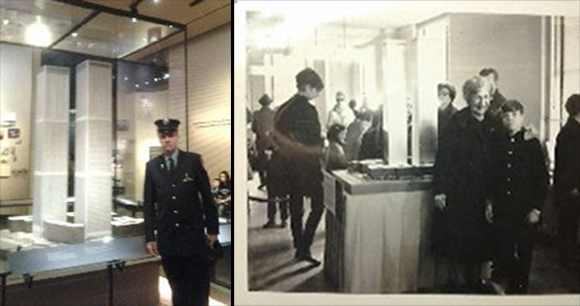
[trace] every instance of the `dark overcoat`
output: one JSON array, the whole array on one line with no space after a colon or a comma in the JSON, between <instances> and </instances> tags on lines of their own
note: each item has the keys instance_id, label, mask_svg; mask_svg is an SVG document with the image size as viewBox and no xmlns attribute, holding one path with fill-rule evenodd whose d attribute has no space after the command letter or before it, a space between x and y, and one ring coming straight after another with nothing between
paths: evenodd
<instances>
[{"instance_id":1,"label":"dark overcoat","mask_svg":"<svg viewBox=\"0 0 580 306\"><path fill-rule=\"evenodd\" d=\"M491 242L491 228L485 218L485 208L489 190L492 146L494 129L492 124L488 117L481 121L476 120L471 114L468 106L458 112L451 118L445 138L441 140L436 157L434 172L434 193L447 195L447 205L445 209L440 215L440 222L435 225L439 234L436 238L437 248L446 255L459 261L472 262L481 261L487 259L490 251L489 246Z\"/></svg>"}]
</instances>

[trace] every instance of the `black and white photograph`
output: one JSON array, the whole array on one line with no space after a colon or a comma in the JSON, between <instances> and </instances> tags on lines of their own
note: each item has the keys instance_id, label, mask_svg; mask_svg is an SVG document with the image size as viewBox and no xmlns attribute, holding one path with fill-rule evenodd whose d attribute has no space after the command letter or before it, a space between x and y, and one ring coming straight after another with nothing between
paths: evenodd
<instances>
[{"instance_id":1,"label":"black and white photograph","mask_svg":"<svg viewBox=\"0 0 580 306\"><path fill-rule=\"evenodd\" d=\"M332 297L412 295L515 298L560 295L563 303L578 302L580 289L580 3L576 1L250 1L236 1L235 102L239 122L246 128L236 133L236 160L247 159L238 178L244 187L238 197L246 203L239 215L243 255L238 253L244 297L264 297L263 303L283 305L284 298L314 293ZM306 303L322 304L314 297Z\"/></svg>"},{"instance_id":2,"label":"black and white photograph","mask_svg":"<svg viewBox=\"0 0 580 306\"><path fill-rule=\"evenodd\" d=\"M232 0L0 0L0 306L232 306L232 206L233 174L231 153L232 91Z\"/></svg>"}]
</instances>

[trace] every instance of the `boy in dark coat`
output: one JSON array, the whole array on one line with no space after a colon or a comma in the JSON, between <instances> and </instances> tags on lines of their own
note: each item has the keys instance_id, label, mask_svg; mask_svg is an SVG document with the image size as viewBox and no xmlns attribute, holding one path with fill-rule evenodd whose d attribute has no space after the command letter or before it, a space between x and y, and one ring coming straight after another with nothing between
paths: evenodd
<instances>
[{"instance_id":1,"label":"boy in dark coat","mask_svg":"<svg viewBox=\"0 0 580 306\"><path fill-rule=\"evenodd\" d=\"M493 155L494 161L494 167L492 185L493 221L496 235L497 263L494 279L502 283L507 280L507 293L527 293L528 278L531 265L534 235L539 224L541 211L545 201L549 183L545 159L541 144L537 138L530 137L522 126L524 115L524 106L516 100L509 100L501 106L500 113L504 129L498 132L496 144Z\"/></svg>"}]
</instances>

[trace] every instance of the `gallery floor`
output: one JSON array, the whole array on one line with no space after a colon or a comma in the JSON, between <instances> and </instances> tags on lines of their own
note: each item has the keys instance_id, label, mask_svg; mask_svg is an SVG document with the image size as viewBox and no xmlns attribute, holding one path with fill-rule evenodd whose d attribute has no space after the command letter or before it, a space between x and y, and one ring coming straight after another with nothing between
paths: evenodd
<instances>
[{"instance_id":1,"label":"gallery floor","mask_svg":"<svg viewBox=\"0 0 580 306\"><path fill-rule=\"evenodd\" d=\"M266 203L250 202L250 211L248 215L249 285L250 290L263 291L290 292L336 292L336 288L332 287L325 279L323 273L323 265L314 268L306 262L295 262L290 227L265 229L261 227L267 222ZM529 294L538 294L580 293L580 285L578 277L572 272L564 269L557 263L558 257L552 241L548 239L539 239L535 249L530 277ZM323 260L324 240L324 215L317 232L312 250L313 256L319 260ZM253 196L266 198L266 192L258 189L258 176L254 174L254 179L249 182L249 193ZM422 288L421 293L437 292L437 288ZM275 221L280 224L280 218L278 214ZM309 209L307 204L305 218Z\"/></svg>"}]
</instances>

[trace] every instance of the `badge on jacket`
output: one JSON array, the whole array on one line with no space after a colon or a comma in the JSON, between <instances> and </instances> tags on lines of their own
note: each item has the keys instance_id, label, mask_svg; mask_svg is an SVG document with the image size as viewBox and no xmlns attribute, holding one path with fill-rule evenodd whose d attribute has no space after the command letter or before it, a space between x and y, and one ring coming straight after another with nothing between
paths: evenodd
<instances>
[{"instance_id":1,"label":"badge on jacket","mask_svg":"<svg viewBox=\"0 0 580 306\"><path fill-rule=\"evenodd\" d=\"M189 177L188 173L185 173L185 179L184 177L183 182L189 182L194 180L190 177Z\"/></svg>"}]
</instances>

